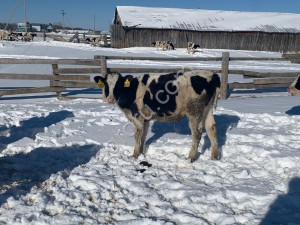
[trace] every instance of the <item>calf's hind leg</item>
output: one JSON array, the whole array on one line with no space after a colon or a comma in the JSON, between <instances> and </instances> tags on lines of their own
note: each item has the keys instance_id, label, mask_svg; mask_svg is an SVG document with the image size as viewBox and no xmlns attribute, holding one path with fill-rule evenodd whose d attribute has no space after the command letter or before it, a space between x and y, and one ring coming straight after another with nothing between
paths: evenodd
<instances>
[{"instance_id":1,"label":"calf's hind leg","mask_svg":"<svg viewBox=\"0 0 300 225\"><path fill-rule=\"evenodd\" d=\"M217 135L217 131L215 122L213 114L213 109L210 109L210 110L207 115L205 122L205 128L208 136L210 140L212 149L211 152L211 159L213 160L217 160L218 158L218 150Z\"/></svg>"},{"instance_id":2,"label":"calf's hind leg","mask_svg":"<svg viewBox=\"0 0 300 225\"><path fill-rule=\"evenodd\" d=\"M191 149L189 155L190 160L191 158L191 162L195 161L198 150L199 144L201 139L203 127L202 129L202 123L199 118L195 117L191 117L193 118L189 118L189 126L191 130L192 136L192 141L193 141Z\"/></svg>"}]
</instances>

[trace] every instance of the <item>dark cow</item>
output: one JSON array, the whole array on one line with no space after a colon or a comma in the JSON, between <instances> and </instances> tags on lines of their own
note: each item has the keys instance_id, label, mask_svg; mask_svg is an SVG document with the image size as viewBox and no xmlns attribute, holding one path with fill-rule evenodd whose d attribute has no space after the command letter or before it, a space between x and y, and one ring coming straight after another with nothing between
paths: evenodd
<instances>
[{"instance_id":1,"label":"dark cow","mask_svg":"<svg viewBox=\"0 0 300 225\"><path fill-rule=\"evenodd\" d=\"M172 42L171 41L167 41L166 43L167 45L167 49L170 50L174 50L175 48Z\"/></svg>"},{"instance_id":2,"label":"dark cow","mask_svg":"<svg viewBox=\"0 0 300 225\"><path fill-rule=\"evenodd\" d=\"M192 42L188 42L188 48L187 46L188 53L190 53L194 54L197 48L201 47L200 46L199 44L196 44Z\"/></svg>"},{"instance_id":3,"label":"dark cow","mask_svg":"<svg viewBox=\"0 0 300 225\"><path fill-rule=\"evenodd\" d=\"M300 74L296 79L288 88L288 92L293 96L300 95Z\"/></svg>"},{"instance_id":4,"label":"dark cow","mask_svg":"<svg viewBox=\"0 0 300 225\"><path fill-rule=\"evenodd\" d=\"M210 158L214 160L218 159L218 147L216 135L216 127L213 115L213 107L216 103L219 94L220 82L219 76L209 71L202 71L198 70L178 74L174 73L163 75L151 75L147 74L137 77L130 75L123 76L119 74L109 74L104 77L97 76L93 79L98 83L99 87L104 88L104 101L111 104L116 103L126 116L135 125L135 145L133 155L136 159L143 150L150 120L167 121L177 121L184 118L189 118L189 126L191 130L193 143L188 157L193 161L196 159L197 151L202 134L203 127L205 127L208 136L211 142L212 150Z\"/></svg>"}]
</instances>

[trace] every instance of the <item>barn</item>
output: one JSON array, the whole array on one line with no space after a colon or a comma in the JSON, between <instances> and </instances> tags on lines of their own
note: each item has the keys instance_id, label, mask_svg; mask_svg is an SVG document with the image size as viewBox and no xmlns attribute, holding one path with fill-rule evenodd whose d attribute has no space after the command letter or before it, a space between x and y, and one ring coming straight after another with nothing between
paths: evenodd
<instances>
[{"instance_id":1,"label":"barn","mask_svg":"<svg viewBox=\"0 0 300 225\"><path fill-rule=\"evenodd\" d=\"M300 14L265 12L251 12L229 11L210 10L194 9L164 8L128 6L116 6L113 24L111 28L112 38L112 47L117 48L150 46L151 43L158 40L162 41L171 40L177 48L186 48L188 40L199 44L202 48L248 50L278 51L281 52L292 52L300 50Z\"/></svg>"}]
</instances>

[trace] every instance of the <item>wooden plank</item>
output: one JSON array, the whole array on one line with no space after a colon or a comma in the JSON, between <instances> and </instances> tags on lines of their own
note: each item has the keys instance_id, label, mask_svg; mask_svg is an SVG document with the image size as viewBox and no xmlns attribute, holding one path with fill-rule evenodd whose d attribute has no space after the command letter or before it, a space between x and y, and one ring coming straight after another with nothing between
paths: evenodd
<instances>
[{"instance_id":1,"label":"wooden plank","mask_svg":"<svg viewBox=\"0 0 300 225\"><path fill-rule=\"evenodd\" d=\"M175 73L183 68L110 68L109 70L108 68L108 73L169 73L173 72Z\"/></svg>"},{"instance_id":2,"label":"wooden plank","mask_svg":"<svg viewBox=\"0 0 300 225\"><path fill-rule=\"evenodd\" d=\"M59 75L59 73L54 70L58 70L58 64L52 64L52 69L53 75L54 77L58 77ZM61 91L57 91L56 94L57 94L57 98L58 98L62 95ZM51 87L51 83L50 81L50 85Z\"/></svg>"},{"instance_id":3,"label":"wooden plank","mask_svg":"<svg viewBox=\"0 0 300 225\"><path fill-rule=\"evenodd\" d=\"M101 94L97 94L97 97L92 98L92 97L75 96L61 96L59 99L59 100L66 101L74 100L79 99L93 99L97 100L102 99L103 95Z\"/></svg>"},{"instance_id":4,"label":"wooden plank","mask_svg":"<svg viewBox=\"0 0 300 225\"><path fill-rule=\"evenodd\" d=\"M155 57L137 56L104 56L108 59L113 60L111 59L128 60L143 60L162 61L220 61L223 59L220 57L207 57L209 58L201 57L184 57L180 58L170 57ZM93 57L95 58L93 59L99 59L102 57L97 55Z\"/></svg>"},{"instance_id":5,"label":"wooden plank","mask_svg":"<svg viewBox=\"0 0 300 225\"><path fill-rule=\"evenodd\" d=\"M0 64L58 64L77 65L88 65L99 66L100 64L100 60L90 59L25 59L7 58L0 58Z\"/></svg>"},{"instance_id":6,"label":"wooden plank","mask_svg":"<svg viewBox=\"0 0 300 225\"><path fill-rule=\"evenodd\" d=\"M260 87L260 89L263 88L265 89L270 88L286 88L291 84L286 84L283 83L279 84L273 84L259 85L255 85L255 88L259 89Z\"/></svg>"},{"instance_id":7,"label":"wooden plank","mask_svg":"<svg viewBox=\"0 0 300 225\"><path fill-rule=\"evenodd\" d=\"M220 97L222 99L226 99L227 97L228 81L229 63L229 52L223 52L222 55L222 73L221 80Z\"/></svg>"},{"instance_id":8,"label":"wooden plank","mask_svg":"<svg viewBox=\"0 0 300 225\"><path fill-rule=\"evenodd\" d=\"M296 59L291 59L291 63L295 63L299 64L300 62L300 58Z\"/></svg>"},{"instance_id":9,"label":"wooden plank","mask_svg":"<svg viewBox=\"0 0 300 225\"><path fill-rule=\"evenodd\" d=\"M36 88L19 88L8 90L0 90L0 96L3 95L9 95L26 94L39 93L50 92L63 91L66 89L63 87L38 87Z\"/></svg>"},{"instance_id":10,"label":"wooden plank","mask_svg":"<svg viewBox=\"0 0 300 225\"><path fill-rule=\"evenodd\" d=\"M235 70L229 70L229 74L240 74L245 76L260 77L295 77L299 75L300 74L300 70L299 72L259 72L253 71Z\"/></svg>"},{"instance_id":11,"label":"wooden plank","mask_svg":"<svg viewBox=\"0 0 300 225\"><path fill-rule=\"evenodd\" d=\"M288 59L300 59L300 54L298 53L285 53L281 55L283 56L281 57Z\"/></svg>"},{"instance_id":12,"label":"wooden plank","mask_svg":"<svg viewBox=\"0 0 300 225\"><path fill-rule=\"evenodd\" d=\"M294 78L269 78L267 79L254 79L253 82L255 85L275 84L285 84L290 83L290 84L296 79Z\"/></svg>"},{"instance_id":13,"label":"wooden plank","mask_svg":"<svg viewBox=\"0 0 300 225\"><path fill-rule=\"evenodd\" d=\"M57 69L53 69L54 73L61 74L92 74L94 73L99 74L101 73L101 69L99 68L61 68Z\"/></svg>"},{"instance_id":14,"label":"wooden plank","mask_svg":"<svg viewBox=\"0 0 300 225\"><path fill-rule=\"evenodd\" d=\"M101 62L101 72L102 76L106 76L108 72L107 65L107 58L105 56L101 56L100 58Z\"/></svg>"},{"instance_id":15,"label":"wooden plank","mask_svg":"<svg viewBox=\"0 0 300 225\"><path fill-rule=\"evenodd\" d=\"M229 61L290 61L289 59L283 58L277 58L273 57L275 58L269 57L230 57Z\"/></svg>"},{"instance_id":16,"label":"wooden plank","mask_svg":"<svg viewBox=\"0 0 300 225\"><path fill-rule=\"evenodd\" d=\"M254 89L255 87L256 86L252 83L240 83L237 82L233 83L229 83L228 85L228 89L232 89L230 90L235 89Z\"/></svg>"},{"instance_id":17,"label":"wooden plank","mask_svg":"<svg viewBox=\"0 0 300 225\"><path fill-rule=\"evenodd\" d=\"M265 88L263 89L271 88L275 88L279 87L283 88L287 87L286 88L291 84L283 84L285 83L277 84L269 84L265 85L250 83L241 83L235 82L237 83L231 83L228 85L228 89L232 89L230 90L237 89L258 89Z\"/></svg>"},{"instance_id":18,"label":"wooden plank","mask_svg":"<svg viewBox=\"0 0 300 225\"><path fill-rule=\"evenodd\" d=\"M9 79L28 80L87 80L85 81L90 80L90 76L80 75L64 75L56 76L49 74L16 74L4 73L0 73L0 79Z\"/></svg>"},{"instance_id":19,"label":"wooden plank","mask_svg":"<svg viewBox=\"0 0 300 225\"><path fill-rule=\"evenodd\" d=\"M88 82L72 81L50 81L50 85L54 87L60 86L58 87L73 88L98 88L98 85L94 82Z\"/></svg>"},{"instance_id":20,"label":"wooden plank","mask_svg":"<svg viewBox=\"0 0 300 225\"><path fill-rule=\"evenodd\" d=\"M222 61L222 57L183 57L179 58L171 57L157 57L137 56L105 56L107 59L132 60L142 60L161 61ZM267 57L231 57L230 56L229 61L289 61L289 60L285 58ZM98 55L94 55L94 59L101 59L102 56Z\"/></svg>"}]
</instances>

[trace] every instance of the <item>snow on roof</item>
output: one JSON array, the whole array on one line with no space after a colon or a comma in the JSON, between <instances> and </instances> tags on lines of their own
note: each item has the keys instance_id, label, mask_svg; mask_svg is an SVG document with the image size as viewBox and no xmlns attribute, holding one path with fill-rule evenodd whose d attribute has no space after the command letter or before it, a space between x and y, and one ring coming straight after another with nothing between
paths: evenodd
<instances>
[{"instance_id":1,"label":"snow on roof","mask_svg":"<svg viewBox=\"0 0 300 225\"><path fill-rule=\"evenodd\" d=\"M117 6L117 11L123 26L142 28L174 29L205 31L261 31L265 32L296 33L300 33L300 14L268 12L251 12L229 11L208 10L196 9L163 8L128 6Z\"/></svg>"}]
</instances>

